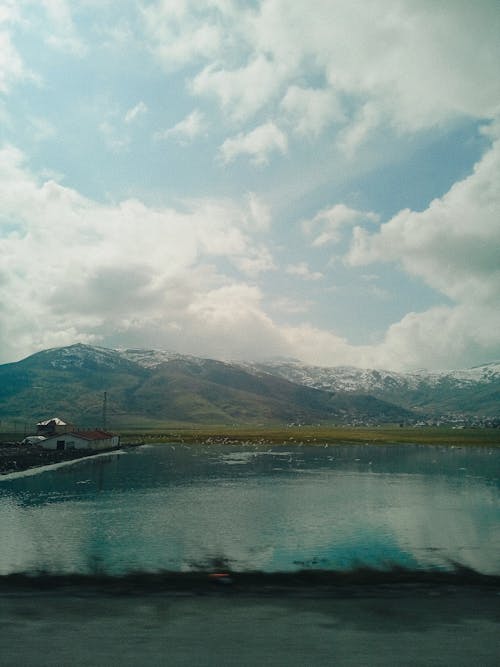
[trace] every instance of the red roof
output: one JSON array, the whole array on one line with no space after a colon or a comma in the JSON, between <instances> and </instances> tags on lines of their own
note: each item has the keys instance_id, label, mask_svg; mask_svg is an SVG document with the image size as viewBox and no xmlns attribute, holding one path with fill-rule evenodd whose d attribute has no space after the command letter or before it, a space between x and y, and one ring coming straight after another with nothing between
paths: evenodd
<instances>
[{"instance_id":1,"label":"red roof","mask_svg":"<svg viewBox=\"0 0 500 667\"><path fill-rule=\"evenodd\" d=\"M89 431L83 431L73 432L72 435L76 436L83 439L90 440L100 440L111 439L113 436L113 434L106 432L102 430L91 430Z\"/></svg>"}]
</instances>

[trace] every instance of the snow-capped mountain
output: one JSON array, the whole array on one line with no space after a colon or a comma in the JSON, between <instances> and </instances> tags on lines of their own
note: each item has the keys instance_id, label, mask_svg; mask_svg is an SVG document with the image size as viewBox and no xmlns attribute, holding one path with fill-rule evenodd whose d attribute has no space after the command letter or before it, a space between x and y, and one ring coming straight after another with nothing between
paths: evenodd
<instances>
[{"instance_id":1,"label":"snow-capped mountain","mask_svg":"<svg viewBox=\"0 0 500 667\"><path fill-rule=\"evenodd\" d=\"M408 408L426 410L434 413L443 412L462 412L470 414L500 414L500 362L494 362L468 369L437 372L422 370L410 372L398 372L375 369L363 369L349 366L325 367L306 365L296 361L275 361L266 363L245 363L244 367L255 371L266 372L306 386L333 392L366 393Z\"/></svg>"},{"instance_id":2,"label":"snow-capped mountain","mask_svg":"<svg viewBox=\"0 0 500 667\"><path fill-rule=\"evenodd\" d=\"M366 369L350 366L324 367L304 364L294 359L279 359L267 362L219 362L241 367L249 372L275 375L302 385L332 391L368 393L393 389L414 389L441 385L446 382L454 384L457 389L479 384L487 385L500 381L500 361L493 362L468 369L435 372L422 369L410 372L400 372L377 369ZM37 354L42 355L50 355L50 365L55 368L80 367L89 363L110 367L114 367L124 361L130 362L145 368L153 368L169 362L182 360L200 364L210 360L192 355L186 355L167 350L134 348L119 348L115 349L81 344L77 344L66 347L50 349Z\"/></svg>"},{"instance_id":3,"label":"snow-capped mountain","mask_svg":"<svg viewBox=\"0 0 500 667\"><path fill-rule=\"evenodd\" d=\"M412 418L413 414L408 410L371 396L339 394L313 389L266 372L246 370L236 364L160 351L142 350L113 350L100 347L79 344L43 351L15 363L0 365L0 418L22 419L26 423L62 413L69 420L80 425L95 425L102 419L104 391L106 396L108 422L144 423L171 422L187 424L316 423L391 423Z\"/></svg>"},{"instance_id":4,"label":"snow-capped mountain","mask_svg":"<svg viewBox=\"0 0 500 667\"><path fill-rule=\"evenodd\" d=\"M106 368L114 368L120 363L120 359L115 350L96 346L90 346L82 344L77 344L66 347L48 349L30 357L28 359L35 358L41 360L47 360L48 365L54 369L60 370L64 370L72 368L82 368L86 366L90 363L96 366L100 366Z\"/></svg>"},{"instance_id":5,"label":"snow-capped mountain","mask_svg":"<svg viewBox=\"0 0 500 667\"><path fill-rule=\"evenodd\" d=\"M273 413L278 420L289 414L329 415L347 421L356 414L370 420L393 421L420 415L477 415L491 417L500 417L500 363L496 362L464 370L441 372L416 371L408 373L350 367L322 367L303 364L296 360L280 359L265 363L224 362L161 350L133 349L110 349L102 347L77 344L71 346L43 351L14 364L0 365L0 390L9 413L24 412L41 401L46 407L47 395L60 405L64 395L72 405L78 400L82 414L89 410L87 405L94 401L96 387L113 391L123 413L178 414L185 412L185 420L191 419L195 407L198 421L221 419L236 422L243 418L260 419L259 414ZM271 400L281 402L274 412L268 408ZM81 389L86 382L89 395L85 399ZM289 401L294 410L284 409L283 402ZM313 394L318 389L322 397Z\"/></svg>"},{"instance_id":6,"label":"snow-capped mountain","mask_svg":"<svg viewBox=\"0 0 500 667\"><path fill-rule=\"evenodd\" d=\"M444 382L454 382L457 388L469 386L473 384L487 384L500 381L500 362L495 362L468 369L436 372L421 370L410 372L399 372L376 369L365 369L349 366L325 367L306 365L296 361L278 362L263 363L244 363L244 367L277 375L304 385L335 391L360 392L371 392L396 388L415 389L423 385L430 386L436 386Z\"/></svg>"},{"instance_id":7,"label":"snow-capped mountain","mask_svg":"<svg viewBox=\"0 0 500 667\"><path fill-rule=\"evenodd\" d=\"M193 360L198 358L187 355L182 355L171 351L163 350L151 350L135 348L119 348L114 350L123 358L139 365L145 368L154 368L164 363L174 360L185 359L189 359Z\"/></svg>"},{"instance_id":8,"label":"snow-capped mountain","mask_svg":"<svg viewBox=\"0 0 500 667\"><path fill-rule=\"evenodd\" d=\"M199 358L164 350L153 350L134 348L119 348L115 349L83 344L75 344L67 347L53 348L37 354L50 357L49 365L54 369L82 368L89 365L100 366L106 368L117 368L126 361L144 368L154 368L164 363L182 359L199 360Z\"/></svg>"}]
</instances>

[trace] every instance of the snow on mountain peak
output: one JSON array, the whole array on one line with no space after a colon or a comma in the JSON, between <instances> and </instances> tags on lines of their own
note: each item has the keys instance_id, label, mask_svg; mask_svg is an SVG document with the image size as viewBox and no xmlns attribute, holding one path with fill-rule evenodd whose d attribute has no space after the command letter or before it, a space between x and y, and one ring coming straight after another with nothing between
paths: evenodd
<instances>
[{"instance_id":1,"label":"snow on mountain peak","mask_svg":"<svg viewBox=\"0 0 500 667\"><path fill-rule=\"evenodd\" d=\"M294 382L315 388L334 391L370 393L390 389L396 391L398 387L406 389L416 389L425 385L433 387L448 382L457 387L480 383L486 384L500 379L500 363L495 362L469 369L453 371L428 371L421 369L409 372L399 372L380 369L366 369L350 366L323 367L304 364L297 362L272 361L268 363L246 363L240 364L248 370L254 370L275 374Z\"/></svg>"},{"instance_id":2,"label":"snow on mountain peak","mask_svg":"<svg viewBox=\"0 0 500 667\"><path fill-rule=\"evenodd\" d=\"M90 362L107 367L114 367L117 362L116 355L114 351L107 348L82 344L78 343L67 347L59 348L55 348L45 351L52 356L50 364L53 368L64 369L71 367L82 367Z\"/></svg>"},{"instance_id":3,"label":"snow on mountain peak","mask_svg":"<svg viewBox=\"0 0 500 667\"><path fill-rule=\"evenodd\" d=\"M403 389L416 389L423 386L434 387L450 383L457 388L470 386L474 384L487 384L500 380L500 362L496 361L467 369L448 371L429 371L420 369L409 372L399 372L380 369L367 369L349 366L324 367L304 364L293 358L275 358L267 362L233 362L249 372L273 374L296 383L315 388L331 391L370 393L381 391ZM181 354L167 350L132 348L122 348L112 349L81 344L45 351L51 354L51 364L54 368L83 367L87 364L92 363L110 368L116 367L125 361L150 369L175 360L182 360L202 364L207 360L194 356Z\"/></svg>"},{"instance_id":4,"label":"snow on mountain peak","mask_svg":"<svg viewBox=\"0 0 500 667\"><path fill-rule=\"evenodd\" d=\"M137 364L145 368L153 368L161 364L172 360L181 356L176 353L164 350L153 350L134 348L129 348L125 349L119 348L116 350L122 358Z\"/></svg>"}]
</instances>

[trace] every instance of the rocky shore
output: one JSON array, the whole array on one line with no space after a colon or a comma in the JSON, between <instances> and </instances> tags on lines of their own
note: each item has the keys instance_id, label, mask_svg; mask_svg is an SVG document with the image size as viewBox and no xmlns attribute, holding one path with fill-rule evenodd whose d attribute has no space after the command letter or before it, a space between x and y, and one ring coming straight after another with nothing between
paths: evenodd
<instances>
[{"instance_id":1,"label":"rocky shore","mask_svg":"<svg viewBox=\"0 0 500 667\"><path fill-rule=\"evenodd\" d=\"M48 450L36 445L20 445L13 443L0 444L0 475L27 470L31 468L49 465L55 463L82 458L95 455L96 451L82 450L59 451L53 450Z\"/></svg>"}]
</instances>

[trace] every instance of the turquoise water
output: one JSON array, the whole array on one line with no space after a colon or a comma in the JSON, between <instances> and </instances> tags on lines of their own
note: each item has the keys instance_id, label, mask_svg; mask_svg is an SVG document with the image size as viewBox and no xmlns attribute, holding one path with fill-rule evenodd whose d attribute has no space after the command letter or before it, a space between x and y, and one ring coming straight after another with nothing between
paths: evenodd
<instances>
[{"instance_id":1,"label":"turquoise water","mask_svg":"<svg viewBox=\"0 0 500 667\"><path fill-rule=\"evenodd\" d=\"M246 448L188 446L174 443L133 449L39 472L0 478L0 575L16 572L106 573L119 574L135 571L185 571L210 567L221 559L235 570L291 571L305 568L348 569L360 566L448 569L456 562L486 574L500 574L500 451L486 448L455 448L420 446L355 446Z\"/></svg>"}]
</instances>

